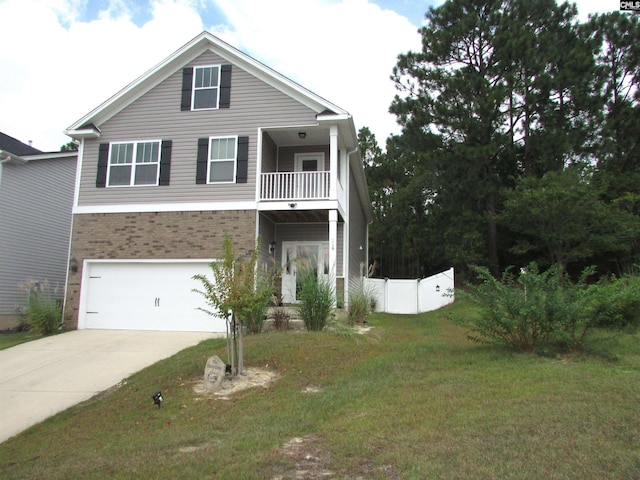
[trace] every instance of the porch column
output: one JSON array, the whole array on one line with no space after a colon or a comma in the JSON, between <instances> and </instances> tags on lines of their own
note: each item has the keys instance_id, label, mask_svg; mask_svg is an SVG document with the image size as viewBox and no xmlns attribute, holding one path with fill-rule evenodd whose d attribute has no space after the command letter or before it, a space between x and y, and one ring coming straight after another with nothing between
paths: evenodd
<instances>
[{"instance_id":1,"label":"porch column","mask_svg":"<svg viewBox=\"0 0 640 480\"><path fill-rule=\"evenodd\" d=\"M329 195L331 199L337 199L337 183L338 161L338 129L337 125L332 125L330 128L330 186Z\"/></svg>"},{"instance_id":2,"label":"porch column","mask_svg":"<svg viewBox=\"0 0 640 480\"><path fill-rule=\"evenodd\" d=\"M337 210L329 210L329 277L335 293L337 282L336 283L337 270L337 228L338 214Z\"/></svg>"}]
</instances>

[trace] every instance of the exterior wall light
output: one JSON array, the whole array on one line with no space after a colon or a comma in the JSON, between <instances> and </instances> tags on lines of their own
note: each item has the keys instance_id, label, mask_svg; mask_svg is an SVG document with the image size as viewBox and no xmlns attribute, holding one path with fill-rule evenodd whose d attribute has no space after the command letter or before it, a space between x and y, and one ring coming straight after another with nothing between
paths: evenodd
<instances>
[{"instance_id":1,"label":"exterior wall light","mask_svg":"<svg viewBox=\"0 0 640 480\"><path fill-rule=\"evenodd\" d=\"M276 246L276 242L274 241L269 244L269 254L273 254L275 251Z\"/></svg>"},{"instance_id":2,"label":"exterior wall light","mask_svg":"<svg viewBox=\"0 0 640 480\"><path fill-rule=\"evenodd\" d=\"M436 292L440 292L440 286L438 285L436 285L435 290Z\"/></svg>"},{"instance_id":3,"label":"exterior wall light","mask_svg":"<svg viewBox=\"0 0 640 480\"><path fill-rule=\"evenodd\" d=\"M78 269L78 263L75 257L72 257L69 261L69 271L73 273L77 273Z\"/></svg>"}]
</instances>

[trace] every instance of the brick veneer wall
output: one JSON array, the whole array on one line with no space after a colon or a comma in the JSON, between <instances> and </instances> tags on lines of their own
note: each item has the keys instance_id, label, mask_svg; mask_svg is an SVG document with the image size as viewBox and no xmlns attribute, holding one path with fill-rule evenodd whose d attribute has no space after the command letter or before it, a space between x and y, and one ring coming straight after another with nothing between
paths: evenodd
<instances>
[{"instance_id":1,"label":"brick veneer wall","mask_svg":"<svg viewBox=\"0 0 640 480\"><path fill-rule=\"evenodd\" d=\"M77 328L80 290L83 259L196 259L221 258L223 254L223 240L225 232L231 237L236 254L252 252L255 245L256 225L256 210L230 211L173 212L82 214L74 215L73 220L70 258L75 258L79 267L76 273L69 273L66 295L64 319L66 328Z\"/></svg>"}]
</instances>

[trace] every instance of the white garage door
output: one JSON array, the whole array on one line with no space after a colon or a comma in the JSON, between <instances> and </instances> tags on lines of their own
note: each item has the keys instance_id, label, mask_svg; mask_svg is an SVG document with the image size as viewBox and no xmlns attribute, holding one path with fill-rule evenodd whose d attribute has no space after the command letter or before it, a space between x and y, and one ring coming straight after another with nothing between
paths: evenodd
<instances>
[{"instance_id":1,"label":"white garage door","mask_svg":"<svg viewBox=\"0 0 640 480\"><path fill-rule=\"evenodd\" d=\"M192 292L193 288L201 289L201 283L191 278L196 274L203 274L212 279L210 265L205 262L159 262L155 263L141 262L96 262L86 261L83 278L81 308L79 319L79 328L96 329L150 330L179 331L226 332L226 325L224 319L212 316L198 309L198 307L207 308L203 295Z\"/></svg>"}]
</instances>

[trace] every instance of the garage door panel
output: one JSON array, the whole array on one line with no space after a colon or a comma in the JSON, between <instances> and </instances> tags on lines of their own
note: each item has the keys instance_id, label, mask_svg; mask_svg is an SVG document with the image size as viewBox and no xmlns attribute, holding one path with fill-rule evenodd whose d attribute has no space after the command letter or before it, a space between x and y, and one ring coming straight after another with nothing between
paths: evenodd
<instances>
[{"instance_id":1,"label":"garage door panel","mask_svg":"<svg viewBox=\"0 0 640 480\"><path fill-rule=\"evenodd\" d=\"M81 328L127 329L144 330L225 332L226 328L224 320L207 314L197 308L206 306L204 298L191 290L200 287L200 283L192 279L193 275L200 274L211 276L211 270L208 263L196 263L96 262L88 264L89 272L86 281L86 308L84 322L80 322Z\"/></svg>"}]
</instances>

